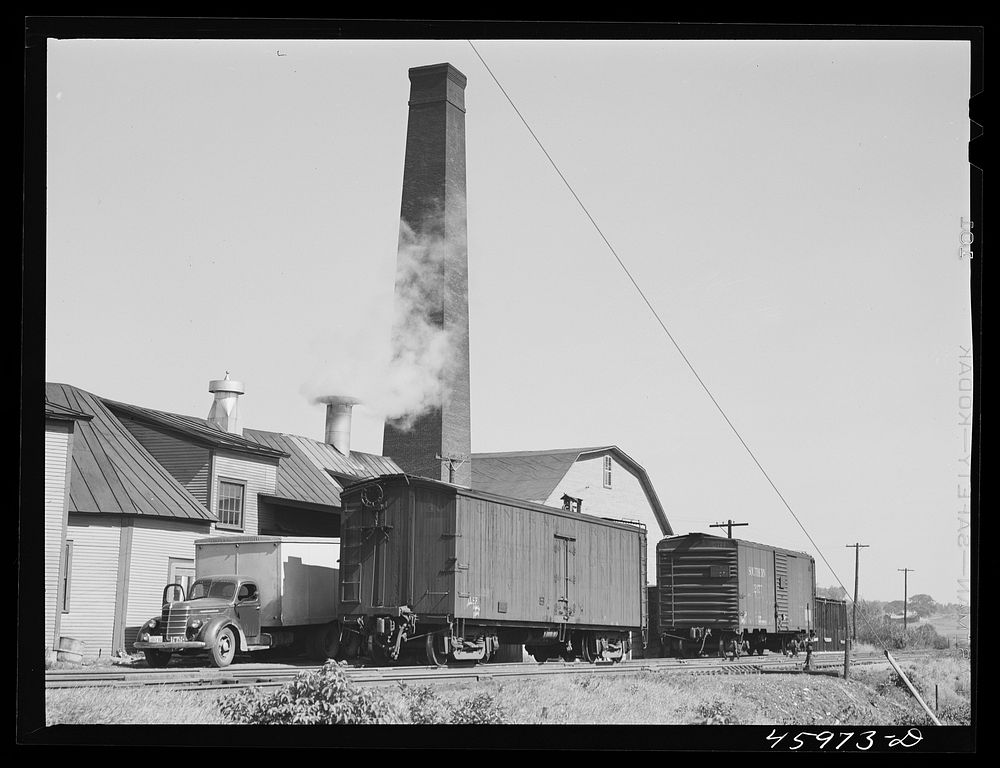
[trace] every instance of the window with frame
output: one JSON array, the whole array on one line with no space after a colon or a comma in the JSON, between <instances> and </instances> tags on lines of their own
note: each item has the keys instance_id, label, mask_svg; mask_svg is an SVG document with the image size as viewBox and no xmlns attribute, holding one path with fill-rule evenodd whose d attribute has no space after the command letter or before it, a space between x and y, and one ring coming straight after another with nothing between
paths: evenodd
<instances>
[{"instance_id":1,"label":"window with frame","mask_svg":"<svg viewBox=\"0 0 1000 768\"><path fill-rule=\"evenodd\" d=\"M62 600L61 613L70 613L70 602L71 580L73 545L73 540L67 540L65 544L65 549L63 561L62 588Z\"/></svg>"},{"instance_id":2,"label":"window with frame","mask_svg":"<svg viewBox=\"0 0 1000 768\"><path fill-rule=\"evenodd\" d=\"M604 488L612 488L612 460L611 456L605 456L604 458L603 481Z\"/></svg>"},{"instance_id":3,"label":"window with frame","mask_svg":"<svg viewBox=\"0 0 1000 768\"><path fill-rule=\"evenodd\" d=\"M217 509L219 518L218 527L230 529L243 530L244 526L244 513L245 483L223 480L219 480L218 504Z\"/></svg>"}]
</instances>

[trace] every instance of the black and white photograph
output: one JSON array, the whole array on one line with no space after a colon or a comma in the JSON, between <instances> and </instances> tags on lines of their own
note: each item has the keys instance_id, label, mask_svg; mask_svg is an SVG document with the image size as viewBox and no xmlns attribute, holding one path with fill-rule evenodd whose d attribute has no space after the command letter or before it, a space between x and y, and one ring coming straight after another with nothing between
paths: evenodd
<instances>
[{"instance_id":1,"label":"black and white photograph","mask_svg":"<svg viewBox=\"0 0 1000 768\"><path fill-rule=\"evenodd\" d=\"M19 610L19 743L161 743L167 730L186 744L238 744L386 748L471 746L514 749L634 748L907 753L975 751L979 473L981 176L971 102L981 85L981 28L775 27L640 25L384 23L109 19L27 19ZM342 729L255 729L253 725L344 725Z\"/></svg>"}]
</instances>

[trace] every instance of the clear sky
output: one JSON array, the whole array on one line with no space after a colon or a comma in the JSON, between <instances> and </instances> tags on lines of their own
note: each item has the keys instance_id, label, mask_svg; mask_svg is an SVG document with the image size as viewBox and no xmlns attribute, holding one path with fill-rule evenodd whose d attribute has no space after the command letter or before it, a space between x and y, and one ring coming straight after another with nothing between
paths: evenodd
<instances>
[{"instance_id":1,"label":"clear sky","mask_svg":"<svg viewBox=\"0 0 1000 768\"><path fill-rule=\"evenodd\" d=\"M644 290L680 346L812 536L814 548L734 436L466 41L48 41L46 378L141 406L205 417L211 405L208 382L228 372L247 386L240 407L243 426L323 438L324 410L307 397L364 356L388 354L410 67L449 62L467 75L466 104L473 451L483 452L616 444L647 469L676 533L696 531L728 518L751 523L739 536L814 554L821 586L836 583L819 552L853 590L854 542L862 542L862 597L901 599L904 567L909 567L909 591L956 603L964 549L959 543L963 456L961 347L971 347L967 260L957 258L962 217L969 218L969 44L961 42L745 41L477 41L476 46ZM381 452L382 415L361 407L355 413L353 448Z\"/></svg>"}]
</instances>

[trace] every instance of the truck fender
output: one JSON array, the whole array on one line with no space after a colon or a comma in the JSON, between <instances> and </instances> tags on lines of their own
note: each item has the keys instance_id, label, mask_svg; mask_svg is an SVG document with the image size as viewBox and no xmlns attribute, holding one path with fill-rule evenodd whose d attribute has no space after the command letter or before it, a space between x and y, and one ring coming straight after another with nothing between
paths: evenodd
<instances>
[{"instance_id":1,"label":"truck fender","mask_svg":"<svg viewBox=\"0 0 1000 768\"><path fill-rule=\"evenodd\" d=\"M211 648L215 647L219 633L225 626L231 626L236 632L238 636L239 650L246 651L248 646L245 634L238 622L229 616L217 616L210 620L202 630L201 639L205 642L207 647Z\"/></svg>"}]
</instances>

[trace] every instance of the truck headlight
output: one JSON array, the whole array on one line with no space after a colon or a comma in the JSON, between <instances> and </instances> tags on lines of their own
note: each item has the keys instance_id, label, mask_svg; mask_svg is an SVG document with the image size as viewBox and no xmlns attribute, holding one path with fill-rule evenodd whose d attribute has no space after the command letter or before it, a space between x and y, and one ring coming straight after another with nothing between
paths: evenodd
<instances>
[{"instance_id":1,"label":"truck headlight","mask_svg":"<svg viewBox=\"0 0 1000 768\"><path fill-rule=\"evenodd\" d=\"M148 628L152 630L156 628L158 624L158 620L154 618L155 619L151 619L148 623Z\"/></svg>"},{"instance_id":2,"label":"truck headlight","mask_svg":"<svg viewBox=\"0 0 1000 768\"><path fill-rule=\"evenodd\" d=\"M148 632L145 632L141 634L139 639L144 642L148 641L150 636Z\"/></svg>"},{"instance_id":3,"label":"truck headlight","mask_svg":"<svg viewBox=\"0 0 1000 768\"><path fill-rule=\"evenodd\" d=\"M202 625L202 621L198 619L192 620L189 625L189 628L195 630L199 629Z\"/></svg>"}]
</instances>

